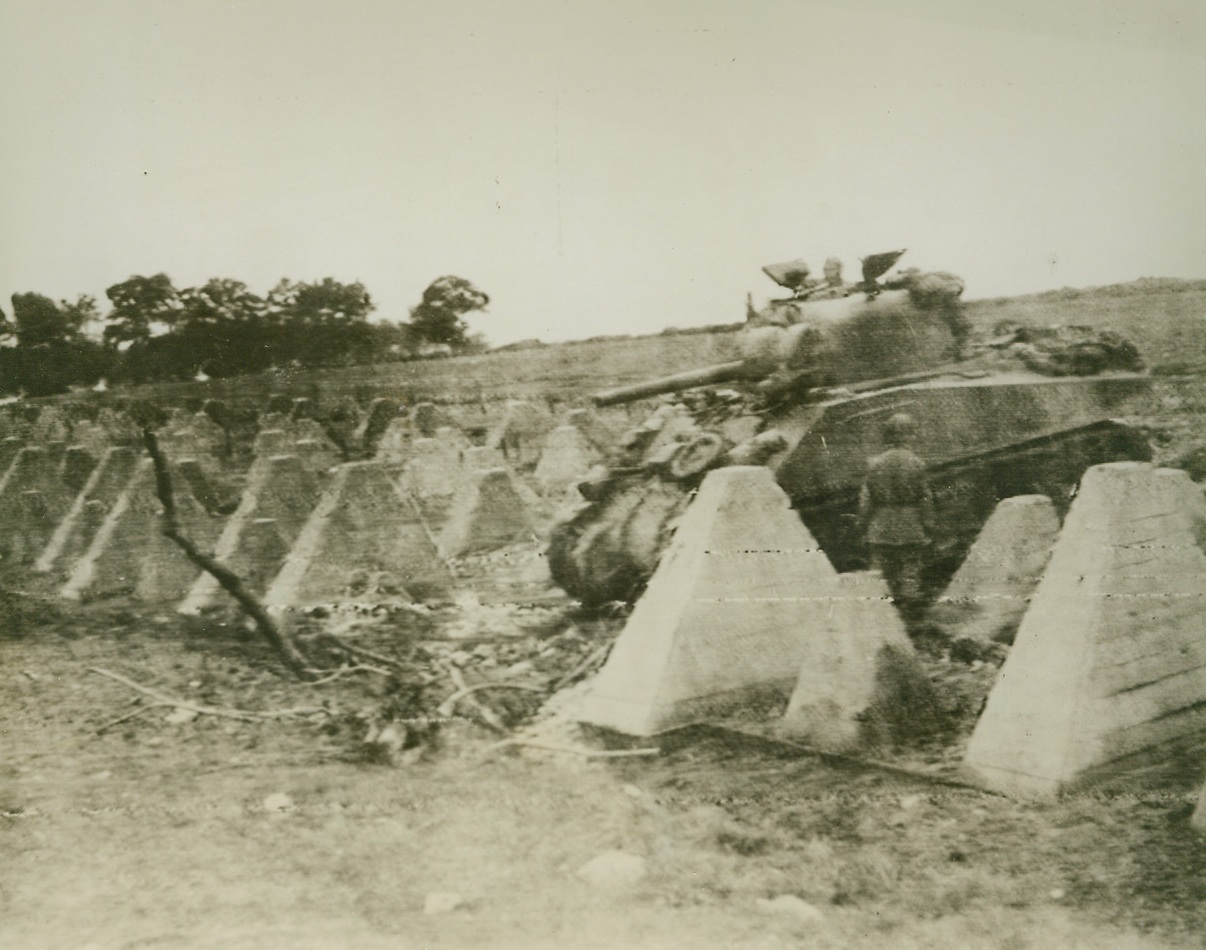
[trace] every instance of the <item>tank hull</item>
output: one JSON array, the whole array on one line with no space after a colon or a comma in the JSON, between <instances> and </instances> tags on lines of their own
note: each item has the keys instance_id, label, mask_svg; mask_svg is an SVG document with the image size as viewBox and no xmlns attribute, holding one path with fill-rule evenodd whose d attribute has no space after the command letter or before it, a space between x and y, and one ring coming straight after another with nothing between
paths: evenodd
<instances>
[{"instance_id":1,"label":"tank hull","mask_svg":"<svg viewBox=\"0 0 1206 950\"><path fill-rule=\"evenodd\" d=\"M784 433L789 448L768 463L808 528L840 572L866 567L866 551L854 524L857 502L868 459L883 450L882 425L894 413L906 412L918 422L915 450L926 461L937 519L925 585L931 592L944 586L999 500L1021 494L1048 494L1062 515L1084 471L1092 465L1119 460L1151 460L1151 451L1143 434L1115 420L1129 401L1149 391L1149 378L1133 372L1087 377L1049 377L1022 372L996 374L952 374L915 383L817 403L794 405L764 418L763 425ZM555 530L549 560L556 581L588 606L635 597L656 565L659 552L689 500L692 482L669 486L644 473L616 487L610 497L587 508Z\"/></svg>"}]
</instances>

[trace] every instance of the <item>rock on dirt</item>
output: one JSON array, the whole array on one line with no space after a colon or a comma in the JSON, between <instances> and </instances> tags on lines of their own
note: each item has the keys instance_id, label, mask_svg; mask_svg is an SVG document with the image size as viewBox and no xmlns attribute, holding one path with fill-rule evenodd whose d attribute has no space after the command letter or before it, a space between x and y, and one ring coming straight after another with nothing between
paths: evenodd
<instances>
[{"instance_id":1,"label":"rock on dirt","mask_svg":"<svg viewBox=\"0 0 1206 950\"><path fill-rule=\"evenodd\" d=\"M815 906L794 895L781 895L768 899L757 899L756 904L760 909L768 913L791 918L801 922L818 923L824 920L824 914Z\"/></svg>"},{"instance_id":2,"label":"rock on dirt","mask_svg":"<svg viewBox=\"0 0 1206 950\"><path fill-rule=\"evenodd\" d=\"M643 857L616 850L610 850L601 853L580 867L575 874L578 878L599 889L611 890L627 888L640 882L646 875L646 865Z\"/></svg>"}]
</instances>

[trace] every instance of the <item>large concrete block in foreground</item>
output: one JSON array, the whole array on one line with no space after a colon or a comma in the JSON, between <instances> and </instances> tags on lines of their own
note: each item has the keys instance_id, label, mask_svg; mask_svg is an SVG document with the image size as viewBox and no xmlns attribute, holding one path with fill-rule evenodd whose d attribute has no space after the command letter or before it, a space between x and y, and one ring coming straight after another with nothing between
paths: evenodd
<instances>
[{"instance_id":1,"label":"large concrete block in foreground","mask_svg":"<svg viewBox=\"0 0 1206 950\"><path fill-rule=\"evenodd\" d=\"M964 764L986 786L1009 794L1044 795L1103 778L1117 778L1171 754L1180 746L1206 741L1206 558L1195 539L1192 513L1188 511L1188 475L1142 463L1126 462L1095 466L1086 472L1044 574L968 746Z\"/></svg>"},{"instance_id":2,"label":"large concrete block in foreground","mask_svg":"<svg viewBox=\"0 0 1206 950\"><path fill-rule=\"evenodd\" d=\"M757 466L722 468L708 474L659 565L577 714L580 721L634 735L650 735L686 724L724 716L745 703L786 702L797 682L801 667L812 654L809 627L819 621L838 582L833 567L795 513L768 468Z\"/></svg>"},{"instance_id":3,"label":"large concrete block in foreground","mask_svg":"<svg viewBox=\"0 0 1206 950\"><path fill-rule=\"evenodd\" d=\"M929 621L953 637L969 637L983 641L1011 642L1028 604L1043 574L1060 529L1059 518L1050 499L1042 494L1007 498L1000 502L984 526L963 563L929 613Z\"/></svg>"},{"instance_id":4,"label":"large concrete block in foreground","mask_svg":"<svg viewBox=\"0 0 1206 950\"><path fill-rule=\"evenodd\" d=\"M454 557L493 550L532 536L534 529L529 508L507 470L499 468L472 473L468 485L458 494L440 536L439 547L445 557Z\"/></svg>"},{"instance_id":5,"label":"large concrete block in foreground","mask_svg":"<svg viewBox=\"0 0 1206 950\"><path fill-rule=\"evenodd\" d=\"M938 711L931 685L918 659L883 577L877 572L841 574L830 592L817 584L817 607L807 615L806 656L779 730L783 733L825 751L842 752L902 743L931 731L937 723Z\"/></svg>"},{"instance_id":6,"label":"large concrete block in foreground","mask_svg":"<svg viewBox=\"0 0 1206 950\"><path fill-rule=\"evenodd\" d=\"M338 466L331 483L308 520L265 597L266 605L278 608L354 602L373 604L410 601L416 599L444 600L450 597L453 584L452 574L427 531L413 500L395 485L382 462L368 461Z\"/></svg>"}]
</instances>

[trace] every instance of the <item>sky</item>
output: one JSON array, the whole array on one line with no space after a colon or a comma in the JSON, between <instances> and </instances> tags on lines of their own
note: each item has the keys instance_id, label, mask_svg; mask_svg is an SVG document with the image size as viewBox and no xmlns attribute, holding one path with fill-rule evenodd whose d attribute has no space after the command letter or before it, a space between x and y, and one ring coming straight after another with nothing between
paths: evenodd
<instances>
[{"instance_id":1,"label":"sky","mask_svg":"<svg viewBox=\"0 0 1206 950\"><path fill-rule=\"evenodd\" d=\"M778 292L759 267L801 256L815 267L836 254L852 276L866 254L908 247L901 264L958 273L970 299L1160 277L1206 278L1206 5L1194 0L1021 0L999 5L950 0L803 2L796 0L443 0L202 0L4 0L0 14L0 308L11 315L10 294L33 291L58 299L94 294L134 274L168 273L179 288L232 277L263 294L280 279L363 281L382 319L403 320L431 280L446 273L466 277L492 297L489 312L470 319L496 345L533 337L548 341L739 321L749 292L757 303Z\"/></svg>"}]
</instances>

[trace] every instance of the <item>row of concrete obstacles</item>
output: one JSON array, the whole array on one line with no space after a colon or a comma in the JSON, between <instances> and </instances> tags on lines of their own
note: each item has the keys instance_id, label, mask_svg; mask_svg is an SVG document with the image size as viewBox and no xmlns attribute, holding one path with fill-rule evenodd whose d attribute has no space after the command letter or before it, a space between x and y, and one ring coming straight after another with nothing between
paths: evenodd
<instances>
[{"instance_id":1,"label":"row of concrete obstacles","mask_svg":"<svg viewBox=\"0 0 1206 950\"><path fill-rule=\"evenodd\" d=\"M1061 529L1048 500L1030 497L1003 501L937 609L961 635L985 639L1017 637L966 749L965 769L974 780L992 789L1015 795L1049 794L1102 779L1133 775L1173 755L1196 754L1206 761L1206 501L1185 472L1119 462L1089 469ZM642 737L760 707L783 712L777 730L823 749L842 752L906 738L935 713L928 681L878 574L837 575L765 467L736 467L710 473L604 666L576 712L581 722Z\"/></svg>"},{"instance_id":2,"label":"row of concrete obstacles","mask_svg":"<svg viewBox=\"0 0 1206 950\"><path fill-rule=\"evenodd\" d=\"M447 476L457 491L438 537L433 536L408 488L413 473L373 461L326 466L327 452L302 452L309 439L278 438L274 429L260 433L266 448L293 452L261 456L253 463L233 514L205 501L217 493L196 459L171 460L177 517L186 536L240 574L248 588L279 608L360 602L377 603L449 599L454 584L447 559L493 549L532 537L537 527L524 494L507 468L474 466ZM155 602L179 601L182 612L197 612L225 598L211 576L198 571L162 534L160 503L151 461L127 445L108 449L97 464L84 452L60 447L20 448L0 479L0 554L7 563L27 566L54 579L60 595L77 600L124 594ZM471 461L486 450L464 449Z\"/></svg>"}]
</instances>

